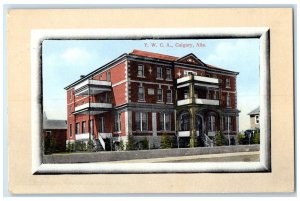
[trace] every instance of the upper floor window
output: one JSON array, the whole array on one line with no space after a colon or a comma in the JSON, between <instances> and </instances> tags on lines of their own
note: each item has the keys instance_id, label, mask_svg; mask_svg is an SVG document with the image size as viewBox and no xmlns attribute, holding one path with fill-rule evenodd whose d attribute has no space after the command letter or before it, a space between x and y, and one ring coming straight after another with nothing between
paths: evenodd
<instances>
[{"instance_id":1,"label":"upper floor window","mask_svg":"<svg viewBox=\"0 0 300 201\"><path fill-rule=\"evenodd\" d=\"M138 90L138 100L142 101L146 100L145 99L144 87L139 87Z\"/></svg>"},{"instance_id":2,"label":"upper floor window","mask_svg":"<svg viewBox=\"0 0 300 201\"><path fill-rule=\"evenodd\" d=\"M172 103L172 90L167 90L167 103Z\"/></svg>"},{"instance_id":3,"label":"upper floor window","mask_svg":"<svg viewBox=\"0 0 300 201\"><path fill-rule=\"evenodd\" d=\"M230 79L228 78L226 78L226 88L230 88Z\"/></svg>"},{"instance_id":4,"label":"upper floor window","mask_svg":"<svg viewBox=\"0 0 300 201\"><path fill-rule=\"evenodd\" d=\"M106 74L106 79L107 81L111 81L111 75L110 71L107 71Z\"/></svg>"},{"instance_id":5,"label":"upper floor window","mask_svg":"<svg viewBox=\"0 0 300 201\"><path fill-rule=\"evenodd\" d=\"M213 98L214 100L218 100L219 98L219 92L218 91L214 91Z\"/></svg>"},{"instance_id":6,"label":"upper floor window","mask_svg":"<svg viewBox=\"0 0 300 201\"><path fill-rule=\"evenodd\" d=\"M255 115L255 123L258 124L259 124L259 115Z\"/></svg>"},{"instance_id":7,"label":"upper floor window","mask_svg":"<svg viewBox=\"0 0 300 201\"><path fill-rule=\"evenodd\" d=\"M136 130L141 131L147 131L148 129L148 118L147 113L143 112L136 112L135 116Z\"/></svg>"},{"instance_id":8,"label":"upper floor window","mask_svg":"<svg viewBox=\"0 0 300 201\"><path fill-rule=\"evenodd\" d=\"M162 67L157 67L157 77L158 79L162 79Z\"/></svg>"},{"instance_id":9,"label":"upper floor window","mask_svg":"<svg viewBox=\"0 0 300 201\"><path fill-rule=\"evenodd\" d=\"M162 89L157 89L157 101L163 101L163 93Z\"/></svg>"},{"instance_id":10,"label":"upper floor window","mask_svg":"<svg viewBox=\"0 0 300 201\"><path fill-rule=\"evenodd\" d=\"M191 71L186 71L185 69L184 74L184 76L193 75L197 75L197 72Z\"/></svg>"},{"instance_id":11,"label":"upper floor window","mask_svg":"<svg viewBox=\"0 0 300 201\"><path fill-rule=\"evenodd\" d=\"M121 130L121 113L117 113L116 115L115 113L115 130L116 132L120 132Z\"/></svg>"},{"instance_id":12,"label":"upper floor window","mask_svg":"<svg viewBox=\"0 0 300 201\"><path fill-rule=\"evenodd\" d=\"M82 133L86 133L86 122L84 120L82 123Z\"/></svg>"},{"instance_id":13,"label":"upper floor window","mask_svg":"<svg viewBox=\"0 0 300 201\"><path fill-rule=\"evenodd\" d=\"M170 79L171 80L172 79L171 70L172 69L168 68L166 70L166 79Z\"/></svg>"},{"instance_id":14,"label":"upper floor window","mask_svg":"<svg viewBox=\"0 0 300 201\"><path fill-rule=\"evenodd\" d=\"M226 100L226 105L227 107L231 107L231 100L230 95L231 94L227 93Z\"/></svg>"},{"instance_id":15,"label":"upper floor window","mask_svg":"<svg viewBox=\"0 0 300 201\"><path fill-rule=\"evenodd\" d=\"M72 100L72 89L70 92L70 100Z\"/></svg>"},{"instance_id":16,"label":"upper floor window","mask_svg":"<svg viewBox=\"0 0 300 201\"><path fill-rule=\"evenodd\" d=\"M142 65L138 65L138 77L144 77L144 66Z\"/></svg>"},{"instance_id":17,"label":"upper floor window","mask_svg":"<svg viewBox=\"0 0 300 201\"><path fill-rule=\"evenodd\" d=\"M72 106L70 106L69 110L71 111L69 111L71 115L72 113Z\"/></svg>"}]
</instances>

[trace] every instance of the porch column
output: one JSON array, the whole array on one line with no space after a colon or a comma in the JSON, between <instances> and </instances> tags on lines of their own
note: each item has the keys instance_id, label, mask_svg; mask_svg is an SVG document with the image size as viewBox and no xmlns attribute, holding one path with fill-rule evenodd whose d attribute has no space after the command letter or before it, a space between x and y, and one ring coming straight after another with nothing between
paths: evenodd
<instances>
[{"instance_id":1,"label":"porch column","mask_svg":"<svg viewBox=\"0 0 300 201\"><path fill-rule=\"evenodd\" d=\"M195 120L195 109L196 108L192 107L188 110L190 110L190 128L191 136L190 143L190 147L195 147L196 145L196 135Z\"/></svg>"},{"instance_id":2,"label":"porch column","mask_svg":"<svg viewBox=\"0 0 300 201\"><path fill-rule=\"evenodd\" d=\"M125 131L127 136L131 134L132 132L132 111L128 110L129 111L125 111Z\"/></svg>"},{"instance_id":3,"label":"porch column","mask_svg":"<svg viewBox=\"0 0 300 201\"><path fill-rule=\"evenodd\" d=\"M153 136L156 137L157 135L157 120L156 122L157 118L156 119L157 113L156 112L152 112L152 128Z\"/></svg>"}]
</instances>

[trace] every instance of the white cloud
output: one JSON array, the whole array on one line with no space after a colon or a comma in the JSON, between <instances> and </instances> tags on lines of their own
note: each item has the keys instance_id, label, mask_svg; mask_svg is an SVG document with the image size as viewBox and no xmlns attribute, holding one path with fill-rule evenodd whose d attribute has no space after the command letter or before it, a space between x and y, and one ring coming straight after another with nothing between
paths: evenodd
<instances>
[{"instance_id":1,"label":"white cloud","mask_svg":"<svg viewBox=\"0 0 300 201\"><path fill-rule=\"evenodd\" d=\"M83 48L73 47L65 50L61 55L61 59L62 59L66 62L70 64L81 64L85 63L91 59L92 57L91 53Z\"/></svg>"}]
</instances>

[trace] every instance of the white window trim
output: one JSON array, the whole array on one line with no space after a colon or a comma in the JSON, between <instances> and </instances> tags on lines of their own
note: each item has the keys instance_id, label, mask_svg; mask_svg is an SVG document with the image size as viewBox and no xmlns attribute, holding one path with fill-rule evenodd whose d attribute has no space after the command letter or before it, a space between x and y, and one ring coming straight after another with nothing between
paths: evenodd
<instances>
[{"instance_id":1,"label":"white window trim","mask_svg":"<svg viewBox=\"0 0 300 201\"><path fill-rule=\"evenodd\" d=\"M139 63L138 68L137 77L144 78L145 78L145 70L144 65L140 64ZM140 65L142 68L142 75L139 75L139 69Z\"/></svg>"},{"instance_id":2,"label":"white window trim","mask_svg":"<svg viewBox=\"0 0 300 201\"><path fill-rule=\"evenodd\" d=\"M166 77L166 81L172 81L173 80L172 76L172 72L171 68L166 68ZM168 73L167 72L170 71L170 77L168 77Z\"/></svg>"},{"instance_id":3,"label":"white window trim","mask_svg":"<svg viewBox=\"0 0 300 201\"><path fill-rule=\"evenodd\" d=\"M167 91L167 103L173 103L172 91L173 90L169 89ZM171 101L168 101L168 91L171 92Z\"/></svg>"},{"instance_id":4,"label":"white window trim","mask_svg":"<svg viewBox=\"0 0 300 201\"><path fill-rule=\"evenodd\" d=\"M139 86L138 89L138 102L145 102L145 87L141 86ZM141 87L143 90L143 99L140 99L140 95L139 90Z\"/></svg>"},{"instance_id":5,"label":"white window trim","mask_svg":"<svg viewBox=\"0 0 300 201\"><path fill-rule=\"evenodd\" d=\"M137 112L135 113L139 114L139 122L140 120L139 124L140 122L139 128L136 129L136 130L141 132L148 131L148 113L146 112ZM143 114L146 114L146 119L147 127L146 125L147 129L145 130L143 130Z\"/></svg>"},{"instance_id":6,"label":"white window trim","mask_svg":"<svg viewBox=\"0 0 300 201\"><path fill-rule=\"evenodd\" d=\"M157 91L157 102L162 103L164 98L163 97L163 89L162 88L158 88ZM161 90L161 95L162 99L160 100L158 100L158 91Z\"/></svg>"},{"instance_id":7,"label":"white window trim","mask_svg":"<svg viewBox=\"0 0 300 201\"><path fill-rule=\"evenodd\" d=\"M159 80L163 80L163 71L162 67L158 66L157 65L156 72L156 79ZM160 71L161 77L158 77L158 69L160 69Z\"/></svg>"}]
</instances>

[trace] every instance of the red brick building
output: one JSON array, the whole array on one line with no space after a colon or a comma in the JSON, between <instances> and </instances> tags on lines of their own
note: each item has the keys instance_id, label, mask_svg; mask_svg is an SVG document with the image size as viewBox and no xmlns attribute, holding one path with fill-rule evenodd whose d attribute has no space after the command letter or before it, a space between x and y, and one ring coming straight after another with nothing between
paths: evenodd
<instances>
[{"instance_id":1,"label":"red brick building","mask_svg":"<svg viewBox=\"0 0 300 201\"><path fill-rule=\"evenodd\" d=\"M149 141L150 148L159 148L162 134L172 136L175 142L181 142L179 146L187 146L191 138L198 138L198 142L202 141L202 146L209 146L213 145L217 131L221 131L225 136L235 139L238 132L238 119L236 81L238 73L208 65L202 61L193 54L189 54L180 58L171 56L137 50L128 54L124 54L76 81L65 88L67 92L67 105L68 117L67 142L92 139L97 141L104 146L103 139L110 138L115 145L126 142L129 135L133 135L137 142L147 137Z\"/></svg>"}]
</instances>

